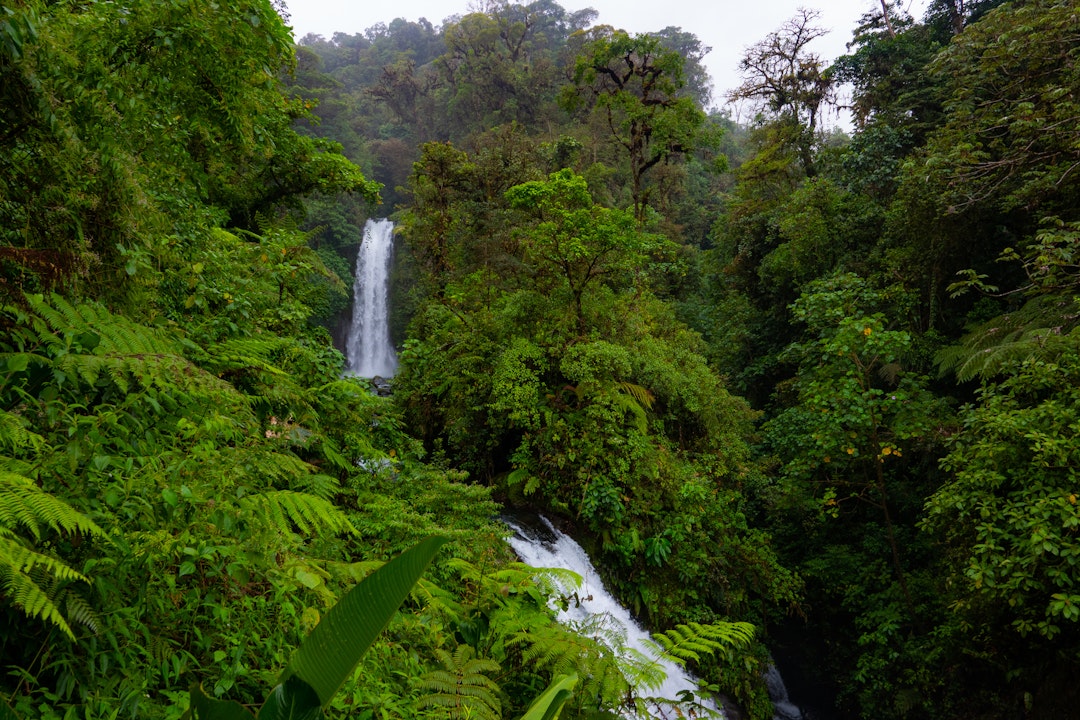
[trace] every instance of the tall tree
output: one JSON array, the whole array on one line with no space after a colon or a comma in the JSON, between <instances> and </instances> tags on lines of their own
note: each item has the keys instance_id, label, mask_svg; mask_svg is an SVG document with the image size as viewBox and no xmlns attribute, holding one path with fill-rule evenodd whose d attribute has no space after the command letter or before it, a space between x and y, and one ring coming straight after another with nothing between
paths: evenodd
<instances>
[{"instance_id":1,"label":"tall tree","mask_svg":"<svg viewBox=\"0 0 1080 720\"><path fill-rule=\"evenodd\" d=\"M810 43L826 34L827 30L816 25L821 14L816 11L804 9L764 39L748 48L740 63L743 83L728 95L731 100L746 100L757 104L765 113L765 120L785 129L786 141L793 144L807 176L815 175L814 147L823 105L832 100L834 91L833 83L820 58L807 49Z\"/></svg>"},{"instance_id":2,"label":"tall tree","mask_svg":"<svg viewBox=\"0 0 1080 720\"><path fill-rule=\"evenodd\" d=\"M652 191L647 181L647 173L661 163L673 161L713 142L716 137L709 134L704 112L692 99L681 94L685 84L683 56L677 51L669 49L659 37L647 34L631 36L627 32L604 29L597 32L578 55L573 72L574 87L564 93L564 102L569 109L576 109L584 105L601 118L612 139L623 151L629 167L634 214L640 222L644 219Z\"/></svg>"}]
</instances>

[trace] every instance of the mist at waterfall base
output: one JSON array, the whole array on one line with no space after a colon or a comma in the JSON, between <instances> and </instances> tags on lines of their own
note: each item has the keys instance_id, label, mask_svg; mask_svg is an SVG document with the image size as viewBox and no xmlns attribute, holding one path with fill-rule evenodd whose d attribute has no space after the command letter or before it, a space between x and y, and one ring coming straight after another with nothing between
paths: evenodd
<instances>
[{"instance_id":1,"label":"mist at waterfall base","mask_svg":"<svg viewBox=\"0 0 1080 720\"><path fill-rule=\"evenodd\" d=\"M556 578L552 578L559 594L572 599L558 613L558 621L607 645L605 635L614 634L624 639L624 647L608 647L625 657L632 652L645 662L653 661L659 664L666 677L658 687L635 688L639 696L668 700L650 703L648 716L669 719L687 717L674 708L682 693L698 692L698 682L680 666L666 659L655 659L656 652L648 647L649 633L642 629L627 610L607 592L585 551L571 538L558 530L545 518L539 517L540 524L527 523L518 518L502 518L516 534L507 540L523 563L535 568L556 568L573 571L582 578L581 586L564 585ZM710 697L699 697L697 716L724 717L723 712Z\"/></svg>"},{"instance_id":2,"label":"mist at waterfall base","mask_svg":"<svg viewBox=\"0 0 1080 720\"><path fill-rule=\"evenodd\" d=\"M352 319L346 339L347 374L368 378L389 378L395 374L397 367L396 353L390 341L389 324L389 282L393 253L393 239L394 223L386 219L370 219L365 223L363 239L357 255L354 279L354 299Z\"/></svg>"}]
</instances>

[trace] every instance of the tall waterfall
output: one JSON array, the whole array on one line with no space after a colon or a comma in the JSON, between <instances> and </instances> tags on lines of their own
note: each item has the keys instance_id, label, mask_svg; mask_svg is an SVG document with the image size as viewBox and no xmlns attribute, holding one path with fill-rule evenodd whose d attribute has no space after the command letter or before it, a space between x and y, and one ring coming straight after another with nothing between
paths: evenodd
<instances>
[{"instance_id":1,"label":"tall waterfall","mask_svg":"<svg viewBox=\"0 0 1080 720\"><path fill-rule=\"evenodd\" d=\"M627 609L621 606L606 590L585 551L571 538L558 530L545 518L541 518L547 529L532 527L511 519L503 519L516 533L508 541L523 563L536 568L558 568L570 570L583 577L581 587L559 587L560 592L577 599L558 613L558 621L577 629L587 629L602 623L606 631L614 631L625 640L625 648L611 648L616 652L637 654L644 659L652 659L656 654L644 644L650 635L638 625ZM674 706L681 693L698 690L697 682L682 667L662 658L659 663L667 677L659 687L636 688L638 696L664 698L671 702L650 705L649 717L673 719L686 717L686 710ZM705 698L699 701L707 710L698 710L697 717L724 717L722 712L711 699ZM604 643L604 634L596 634L597 639Z\"/></svg>"},{"instance_id":2,"label":"tall waterfall","mask_svg":"<svg viewBox=\"0 0 1080 720\"><path fill-rule=\"evenodd\" d=\"M365 224L363 241L357 256L354 283L354 301L352 321L346 340L347 373L368 378L393 376L397 368L397 358L389 337L389 277L393 252L393 222L387 219L369 220Z\"/></svg>"}]
</instances>

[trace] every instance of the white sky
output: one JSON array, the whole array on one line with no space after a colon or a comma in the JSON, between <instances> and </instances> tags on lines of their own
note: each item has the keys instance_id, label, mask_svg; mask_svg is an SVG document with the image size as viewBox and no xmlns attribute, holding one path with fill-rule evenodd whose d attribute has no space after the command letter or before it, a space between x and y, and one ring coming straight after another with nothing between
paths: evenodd
<instances>
[{"instance_id":1,"label":"white sky","mask_svg":"<svg viewBox=\"0 0 1080 720\"><path fill-rule=\"evenodd\" d=\"M597 24L608 24L632 33L653 32L673 25L696 35L704 45L713 48L703 61L714 81L714 103L722 104L725 93L740 83L737 67L744 49L764 37L794 15L801 6L820 10L820 26L832 30L810 47L827 62L843 54L860 15L879 6L878 0L593 0L557 0L569 13L588 7L598 10ZM388 23L399 16L412 22L424 17L437 27L450 15L469 13L475 6L468 0L394 0L385 4L366 0L286 0L296 40L311 32L329 38L336 32L359 33L380 22ZM902 0L902 6L919 19L924 11L926 0Z\"/></svg>"}]
</instances>

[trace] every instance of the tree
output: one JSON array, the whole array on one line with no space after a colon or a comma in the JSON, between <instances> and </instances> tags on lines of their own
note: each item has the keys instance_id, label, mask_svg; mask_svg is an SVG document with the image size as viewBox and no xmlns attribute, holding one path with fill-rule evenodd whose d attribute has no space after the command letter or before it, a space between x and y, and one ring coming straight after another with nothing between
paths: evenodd
<instances>
[{"instance_id":1,"label":"tree","mask_svg":"<svg viewBox=\"0 0 1080 720\"><path fill-rule=\"evenodd\" d=\"M707 110L712 105L712 79L703 63L704 58L712 51L711 47L703 45L698 37L692 33L685 31L680 27L669 26L652 34L659 39L663 46L680 54L684 60L683 73L685 82L682 93L694 99L698 106Z\"/></svg>"},{"instance_id":2,"label":"tree","mask_svg":"<svg viewBox=\"0 0 1080 720\"><path fill-rule=\"evenodd\" d=\"M857 127L864 131L871 123L883 125L894 132L905 128L912 134L905 152L918 145L940 115L940 78L932 77L926 68L940 48L927 26L915 23L911 17L901 12L892 18L892 31L882 28L882 14L869 13L862 16L848 47L849 52L836 60L831 69L836 82L852 84L852 113Z\"/></svg>"},{"instance_id":3,"label":"tree","mask_svg":"<svg viewBox=\"0 0 1080 720\"><path fill-rule=\"evenodd\" d=\"M547 181L528 182L510 189L506 194L511 206L533 217L532 226L520 233L525 259L534 269L534 280L550 294L567 293L578 331L583 337L589 325L585 310L584 296L600 284L634 286L634 278L648 253L659 249L660 240L641 234L631 216L624 212L594 205L584 178L567 169L551 174ZM553 276L562 288L548 286Z\"/></svg>"},{"instance_id":4,"label":"tree","mask_svg":"<svg viewBox=\"0 0 1080 720\"><path fill-rule=\"evenodd\" d=\"M848 273L812 283L793 307L794 317L808 324L812 336L809 342L794 345L788 350L799 357L801 368L793 388L799 401L768 424L773 441L783 448L784 474L793 479L823 484L818 493L830 507L853 498L871 505L881 512L896 580L903 594L911 622L918 620L915 602L909 588L896 531L894 501L890 496L903 472L890 470L895 465L903 465L904 454L914 454L919 446L930 443L942 415L942 408L926 387L927 379L906 371L902 363L911 352L912 336L906 331L889 329L882 312L869 312L868 307L881 301L862 279Z\"/></svg>"},{"instance_id":5,"label":"tree","mask_svg":"<svg viewBox=\"0 0 1080 720\"><path fill-rule=\"evenodd\" d=\"M1015 365L1004 379L982 384L976 402L961 409L961 431L951 438L942 466L950 473L949 480L927 499L924 526L945 549L945 586L952 613L947 633L999 683L997 692L1008 705L1026 704L1041 717L1067 717L1072 678L1080 669L1080 594L1075 583L1080 569L1080 512L1078 502L1080 365L1074 337L1072 350L1055 361L1033 358Z\"/></svg>"},{"instance_id":6,"label":"tree","mask_svg":"<svg viewBox=\"0 0 1080 720\"><path fill-rule=\"evenodd\" d=\"M1003 290L987 282L989 276L970 269L959 272L962 279L948 287L956 297L974 288L988 298L998 298L1008 302L1008 312L992 317L971 328L958 344L939 350L936 360L943 371L954 372L959 380L967 381L977 377L987 380L1010 372L1019 361L1057 361L1074 351L1080 317L1077 313L1077 292L1080 281L1077 251L1080 247L1080 222L1068 223L1050 217L1036 236L1017 249L1007 248L999 258L999 262L1021 263L1024 279L1019 287Z\"/></svg>"},{"instance_id":7,"label":"tree","mask_svg":"<svg viewBox=\"0 0 1080 720\"><path fill-rule=\"evenodd\" d=\"M544 92L553 89L555 80L552 45L562 39L544 36L539 29L550 24L546 11L557 12L562 8L533 4L526 6L501 2L491 4L491 13L473 12L446 26L443 35L448 51L436 61L442 73L452 126L450 137L463 137L471 133L484 131L495 125L515 121L528 125L539 124L545 113Z\"/></svg>"},{"instance_id":8,"label":"tree","mask_svg":"<svg viewBox=\"0 0 1080 720\"><path fill-rule=\"evenodd\" d=\"M997 8L964 31L932 64L931 71L946 82L945 123L928 141L927 153L909 168L914 177L928 178L941 189L940 207L947 213L963 213L969 209L991 207L1001 210L1037 211L1045 215L1074 212L1080 200L1080 151L1073 140L1080 126L1080 33L1071 4L1041 0Z\"/></svg>"},{"instance_id":9,"label":"tree","mask_svg":"<svg viewBox=\"0 0 1080 720\"><path fill-rule=\"evenodd\" d=\"M833 101L833 81L818 57L808 51L808 45L814 40L825 35L827 31L815 25L819 12L804 9L762 40L748 48L740 63L743 83L728 95L731 100L747 100L758 104L766 113L766 121L788 128L785 141L793 144L807 177L816 174L813 151L823 104Z\"/></svg>"},{"instance_id":10,"label":"tree","mask_svg":"<svg viewBox=\"0 0 1080 720\"><path fill-rule=\"evenodd\" d=\"M603 30L595 34L577 56L573 72L574 87L563 92L563 103L570 109L577 109L583 104L601 118L610 136L626 155L631 181L631 192L635 216L639 222L644 220L652 191L647 182L647 173L660 163L673 161L715 141L707 131L705 114L692 98L680 94L685 86L683 56L665 45L660 37L648 34L632 36L622 31Z\"/></svg>"},{"instance_id":11,"label":"tree","mask_svg":"<svg viewBox=\"0 0 1080 720\"><path fill-rule=\"evenodd\" d=\"M5 11L5 27L34 27L35 33L19 32L22 44L4 43L5 79L10 75L31 95L5 109L5 126L0 132L0 236L16 269L4 268L2 280L19 274L18 267L28 269L27 290L46 282L50 268L67 283L121 292L130 288L129 253L147 252L147 238L217 221L255 229L257 216L297 210L297 197L317 191L354 191L373 201L378 191L331 143L297 135L291 123L309 110L303 101L284 98L277 76L293 64L292 41L287 27L268 1L234 0L225 3L137 2L125 4L51 5L37 13L28 5Z\"/></svg>"}]
</instances>

